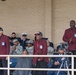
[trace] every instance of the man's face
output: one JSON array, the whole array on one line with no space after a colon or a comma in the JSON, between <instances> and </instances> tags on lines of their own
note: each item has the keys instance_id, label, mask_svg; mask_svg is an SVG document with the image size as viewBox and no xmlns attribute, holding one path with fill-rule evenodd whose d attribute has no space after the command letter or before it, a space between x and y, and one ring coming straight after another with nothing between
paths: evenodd
<instances>
[{"instance_id":1,"label":"man's face","mask_svg":"<svg viewBox=\"0 0 76 75\"><path fill-rule=\"evenodd\" d=\"M13 44L17 46L18 45L18 41L14 42Z\"/></svg>"},{"instance_id":2,"label":"man's face","mask_svg":"<svg viewBox=\"0 0 76 75\"><path fill-rule=\"evenodd\" d=\"M59 53L62 54L64 53L64 50L58 50Z\"/></svg>"},{"instance_id":3,"label":"man's face","mask_svg":"<svg viewBox=\"0 0 76 75\"><path fill-rule=\"evenodd\" d=\"M70 24L70 28L75 28L75 21L71 21Z\"/></svg>"},{"instance_id":4,"label":"man's face","mask_svg":"<svg viewBox=\"0 0 76 75\"><path fill-rule=\"evenodd\" d=\"M0 37L3 33L3 31L0 31Z\"/></svg>"},{"instance_id":5,"label":"man's face","mask_svg":"<svg viewBox=\"0 0 76 75\"><path fill-rule=\"evenodd\" d=\"M22 38L24 41L27 37L28 36L22 36Z\"/></svg>"},{"instance_id":6,"label":"man's face","mask_svg":"<svg viewBox=\"0 0 76 75\"><path fill-rule=\"evenodd\" d=\"M26 45L29 47L33 46L29 43Z\"/></svg>"},{"instance_id":7,"label":"man's face","mask_svg":"<svg viewBox=\"0 0 76 75\"><path fill-rule=\"evenodd\" d=\"M15 38L16 36L16 34L12 34L11 37Z\"/></svg>"},{"instance_id":8,"label":"man's face","mask_svg":"<svg viewBox=\"0 0 76 75\"><path fill-rule=\"evenodd\" d=\"M29 53L27 51L23 51L23 55L27 55Z\"/></svg>"},{"instance_id":9,"label":"man's face","mask_svg":"<svg viewBox=\"0 0 76 75\"><path fill-rule=\"evenodd\" d=\"M50 42L47 42L47 46L49 47L50 46Z\"/></svg>"},{"instance_id":10,"label":"man's face","mask_svg":"<svg viewBox=\"0 0 76 75\"><path fill-rule=\"evenodd\" d=\"M40 40L42 37L43 36L37 35L36 36L36 40Z\"/></svg>"}]
</instances>

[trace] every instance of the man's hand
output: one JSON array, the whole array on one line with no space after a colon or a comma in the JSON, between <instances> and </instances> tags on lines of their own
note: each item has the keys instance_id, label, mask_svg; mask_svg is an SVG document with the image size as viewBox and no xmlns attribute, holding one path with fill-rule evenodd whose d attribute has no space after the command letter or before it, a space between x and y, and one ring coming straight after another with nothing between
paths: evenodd
<instances>
[{"instance_id":1,"label":"man's hand","mask_svg":"<svg viewBox=\"0 0 76 75\"><path fill-rule=\"evenodd\" d=\"M59 61L57 61L53 64L57 65L60 65Z\"/></svg>"},{"instance_id":2,"label":"man's hand","mask_svg":"<svg viewBox=\"0 0 76 75\"><path fill-rule=\"evenodd\" d=\"M38 61L40 61L40 58L38 58Z\"/></svg>"},{"instance_id":3,"label":"man's hand","mask_svg":"<svg viewBox=\"0 0 76 75\"><path fill-rule=\"evenodd\" d=\"M72 41L72 37L69 41L70 44Z\"/></svg>"},{"instance_id":4,"label":"man's hand","mask_svg":"<svg viewBox=\"0 0 76 75\"><path fill-rule=\"evenodd\" d=\"M15 44L12 48L12 50L15 50L16 48Z\"/></svg>"},{"instance_id":5,"label":"man's hand","mask_svg":"<svg viewBox=\"0 0 76 75\"><path fill-rule=\"evenodd\" d=\"M6 57L6 60L8 60L8 57Z\"/></svg>"}]
</instances>

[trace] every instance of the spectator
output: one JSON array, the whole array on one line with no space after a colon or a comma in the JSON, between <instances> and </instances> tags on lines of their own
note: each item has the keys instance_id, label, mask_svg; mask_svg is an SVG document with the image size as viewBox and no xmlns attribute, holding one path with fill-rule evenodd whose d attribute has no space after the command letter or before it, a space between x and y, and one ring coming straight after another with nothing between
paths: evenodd
<instances>
[{"instance_id":1,"label":"spectator","mask_svg":"<svg viewBox=\"0 0 76 75\"><path fill-rule=\"evenodd\" d=\"M13 43L10 36L9 38L10 46L13 46Z\"/></svg>"},{"instance_id":2,"label":"spectator","mask_svg":"<svg viewBox=\"0 0 76 75\"><path fill-rule=\"evenodd\" d=\"M15 45L11 46L10 50L10 54L13 55L21 55L23 51L23 47L20 45L18 40L16 38L15 40L14 38L13 43ZM15 67L18 59L17 57L11 57L10 59L11 65L10 63L10 67Z\"/></svg>"},{"instance_id":3,"label":"spectator","mask_svg":"<svg viewBox=\"0 0 76 75\"><path fill-rule=\"evenodd\" d=\"M72 55L76 55L76 31L75 22L76 21L72 20L70 22L70 28L66 29L64 35L63 36L63 40L64 42L68 42L68 46L69 44L68 49L68 50L74 54ZM74 66L76 70L76 63L75 65L76 61L76 56L74 60ZM76 75L76 71L75 74Z\"/></svg>"},{"instance_id":4,"label":"spectator","mask_svg":"<svg viewBox=\"0 0 76 75\"><path fill-rule=\"evenodd\" d=\"M51 41L47 40L48 52L48 54L53 54L54 50L53 47L50 46L50 42Z\"/></svg>"},{"instance_id":5,"label":"spectator","mask_svg":"<svg viewBox=\"0 0 76 75\"><path fill-rule=\"evenodd\" d=\"M14 32L12 32L11 36L11 40L17 39L16 38L16 33Z\"/></svg>"},{"instance_id":6,"label":"spectator","mask_svg":"<svg viewBox=\"0 0 76 75\"><path fill-rule=\"evenodd\" d=\"M68 69L70 65L69 58L65 57L67 58L61 57L54 57L53 60L53 62L50 62L48 65L49 68L64 68L68 67ZM48 70L47 75L58 75L56 74L61 75L67 75L67 72L65 71L59 71L59 74L58 71L49 71ZM61 47L59 47L57 51L58 51L58 54L56 55L64 55L64 49ZM67 61L68 62L66 62L66 61ZM67 63L67 66L66 64ZM65 66L64 67L64 65L65 65Z\"/></svg>"},{"instance_id":7,"label":"spectator","mask_svg":"<svg viewBox=\"0 0 76 75\"><path fill-rule=\"evenodd\" d=\"M12 32L11 37L8 38L10 38L10 42L11 46L13 46L13 42L11 42L15 39L18 39L19 43L21 40L21 38L16 36L16 33L14 32Z\"/></svg>"},{"instance_id":8,"label":"spectator","mask_svg":"<svg viewBox=\"0 0 76 75\"><path fill-rule=\"evenodd\" d=\"M26 47L26 41L30 40L27 38L27 33L22 33L21 42L21 44L24 50Z\"/></svg>"},{"instance_id":9,"label":"spectator","mask_svg":"<svg viewBox=\"0 0 76 75\"><path fill-rule=\"evenodd\" d=\"M12 47L11 45L10 54L14 55L18 55L22 54L23 50L23 47L20 45L18 40L16 39L14 39L13 42L14 45Z\"/></svg>"},{"instance_id":10,"label":"spectator","mask_svg":"<svg viewBox=\"0 0 76 75\"><path fill-rule=\"evenodd\" d=\"M38 32L35 34L36 38L34 44L34 49L33 54L36 55L47 55L47 44L46 40L42 39L43 36L41 32ZM33 59L33 63L34 67L41 68L46 68L47 67L48 59L49 58L39 57L34 57ZM38 72L33 72L33 75L46 75L46 71L36 71Z\"/></svg>"},{"instance_id":11,"label":"spectator","mask_svg":"<svg viewBox=\"0 0 76 75\"><path fill-rule=\"evenodd\" d=\"M24 57L20 57L18 60L16 67L17 68L31 68L32 64L30 63L32 62L30 58ZM31 75L31 71L27 70L18 70L14 71L13 75ZM23 55L27 55L29 53L25 50L23 53Z\"/></svg>"},{"instance_id":12,"label":"spectator","mask_svg":"<svg viewBox=\"0 0 76 75\"><path fill-rule=\"evenodd\" d=\"M3 30L0 26L0 55L8 55L10 51L10 45L8 36L7 36L3 34ZM6 58L4 57L0 57L0 68L2 66L3 67L7 67L7 56ZM7 75L7 71L5 70L3 70L3 74L0 69L0 75L2 74L3 75ZM2 65L1 66L1 64L2 64Z\"/></svg>"},{"instance_id":13,"label":"spectator","mask_svg":"<svg viewBox=\"0 0 76 75\"><path fill-rule=\"evenodd\" d=\"M54 47L54 46L53 42L50 42L50 45L53 49Z\"/></svg>"},{"instance_id":14,"label":"spectator","mask_svg":"<svg viewBox=\"0 0 76 75\"><path fill-rule=\"evenodd\" d=\"M34 51L33 44L33 40L29 40L25 43L27 43L26 50L27 50L29 55L33 55L33 49Z\"/></svg>"}]
</instances>

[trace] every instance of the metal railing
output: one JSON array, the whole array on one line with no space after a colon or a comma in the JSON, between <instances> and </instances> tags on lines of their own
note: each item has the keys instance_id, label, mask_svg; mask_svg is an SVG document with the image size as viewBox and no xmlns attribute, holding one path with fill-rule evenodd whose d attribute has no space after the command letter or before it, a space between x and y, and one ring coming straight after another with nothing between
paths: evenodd
<instances>
[{"instance_id":1,"label":"metal railing","mask_svg":"<svg viewBox=\"0 0 76 75\"><path fill-rule=\"evenodd\" d=\"M72 75L74 75L74 71L76 71L76 69L74 69L74 57L76 57L76 55L0 55L0 57L8 57L8 67L4 68L5 67L1 67L0 70L8 70L8 75L10 75L10 70L34 70L41 71L39 70L44 71L46 71L44 70L49 71L71 71L72 73ZM72 64L70 69L61 69L57 68L59 69L51 68L10 68L10 57L71 57L71 64Z\"/></svg>"}]
</instances>

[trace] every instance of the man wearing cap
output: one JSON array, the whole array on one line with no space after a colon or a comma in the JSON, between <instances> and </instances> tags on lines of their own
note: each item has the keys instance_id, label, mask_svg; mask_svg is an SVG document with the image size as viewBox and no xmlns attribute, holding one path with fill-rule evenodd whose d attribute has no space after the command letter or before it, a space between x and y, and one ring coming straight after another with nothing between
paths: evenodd
<instances>
[{"instance_id":1,"label":"man wearing cap","mask_svg":"<svg viewBox=\"0 0 76 75\"><path fill-rule=\"evenodd\" d=\"M8 36L7 36L3 34L3 30L0 26L0 55L8 55L10 50L10 45ZM0 68L2 63L2 67L7 67L7 56L6 58L4 57L0 57ZM7 75L7 71L5 70L4 69L3 74L1 73L0 71L0 75L2 74L2 75L6 75Z\"/></svg>"},{"instance_id":2,"label":"man wearing cap","mask_svg":"<svg viewBox=\"0 0 76 75\"><path fill-rule=\"evenodd\" d=\"M12 47L11 45L10 54L14 55L18 55L22 54L23 50L23 48L19 43L18 39L14 39L13 42L14 45Z\"/></svg>"},{"instance_id":3,"label":"man wearing cap","mask_svg":"<svg viewBox=\"0 0 76 75\"><path fill-rule=\"evenodd\" d=\"M64 67L64 70L66 66L67 67L69 68L70 64L69 58L67 57L53 57L52 60L53 58L53 62L50 62L48 65L49 68L56 68L63 69ZM49 71L48 70L47 75L67 75L67 72L65 71ZM58 53L53 54L55 55L64 55L65 53L64 52L64 48L59 45L59 47L57 47L57 51ZM68 73L68 75L69 75L69 74Z\"/></svg>"},{"instance_id":4,"label":"man wearing cap","mask_svg":"<svg viewBox=\"0 0 76 75\"><path fill-rule=\"evenodd\" d=\"M13 42L13 46L10 47L10 54L13 55L22 55L23 51L23 48L20 44L18 40L19 39L14 39ZM11 57L10 59L11 65L10 63L10 67L15 67L17 63L18 57Z\"/></svg>"},{"instance_id":5,"label":"man wearing cap","mask_svg":"<svg viewBox=\"0 0 76 75\"><path fill-rule=\"evenodd\" d=\"M34 44L34 48L33 55L47 55L47 44L46 40L42 39L42 35L43 36L41 32L37 32L35 35L36 38ZM39 68L46 68L47 67L48 59L49 58L43 57L34 57L33 60L33 65ZM34 75L46 75L46 71L36 71L38 72L34 72Z\"/></svg>"},{"instance_id":6,"label":"man wearing cap","mask_svg":"<svg viewBox=\"0 0 76 75\"><path fill-rule=\"evenodd\" d=\"M21 42L22 47L23 45L23 49L25 49L26 45L26 41L30 40L28 39L27 38L27 33L22 33Z\"/></svg>"}]
</instances>

